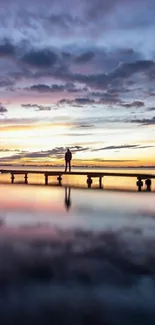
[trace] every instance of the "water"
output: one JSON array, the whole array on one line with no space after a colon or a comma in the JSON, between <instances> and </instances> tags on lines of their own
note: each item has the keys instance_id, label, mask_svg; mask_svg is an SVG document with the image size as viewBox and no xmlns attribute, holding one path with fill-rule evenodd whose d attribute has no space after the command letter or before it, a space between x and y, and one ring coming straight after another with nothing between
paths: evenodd
<instances>
[{"instance_id":1,"label":"water","mask_svg":"<svg viewBox=\"0 0 155 325\"><path fill-rule=\"evenodd\" d=\"M121 190L136 191L137 189L136 183L137 179L133 177L104 177L103 182L104 189L115 190ZM92 168L94 169L86 168L79 168L75 167L71 170L76 171L83 171L90 172L94 171L101 172L109 172L128 173L132 173L155 174L155 168L125 168L121 169L117 168ZM87 182L86 184L87 176L76 176L64 175L62 180L63 185L67 185L79 187L87 187ZM63 171L63 168L45 167L25 167L19 166L21 167L5 167L5 169L15 169L30 170L38 170L49 171L58 170ZM44 175L33 174L28 175L28 180L29 184L45 184ZM4 182L6 183L10 183L10 174L6 174L0 175L0 183ZM15 175L15 183L24 183L24 175ZM56 176L50 176L49 179L49 185L56 185L58 182ZM94 188L99 186L99 182L98 178L93 178L93 186ZM155 191L155 178L152 181L152 190ZM4 169L4 167L0 167L0 169Z\"/></svg>"},{"instance_id":2,"label":"water","mask_svg":"<svg viewBox=\"0 0 155 325\"><path fill-rule=\"evenodd\" d=\"M53 187L0 184L0 281L1 285L0 300L0 319L2 324L73 324L77 325L86 324L122 325L139 324L153 325L155 321L155 218L154 193L123 191L115 191Z\"/></svg>"}]
</instances>

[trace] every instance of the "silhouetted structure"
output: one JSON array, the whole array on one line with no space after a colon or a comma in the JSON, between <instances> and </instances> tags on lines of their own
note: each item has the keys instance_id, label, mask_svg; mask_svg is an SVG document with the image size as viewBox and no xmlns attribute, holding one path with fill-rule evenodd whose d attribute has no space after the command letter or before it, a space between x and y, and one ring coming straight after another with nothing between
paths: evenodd
<instances>
[{"instance_id":1,"label":"silhouetted structure","mask_svg":"<svg viewBox=\"0 0 155 325\"><path fill-rule=\"evenodd\" d=\"M137 184L136 182L138 189L138 191L141 192L143 186L143 182L140 177L139 179L138 177Z\"/></svg>"},{"instance_id":2,"label":"silhouetted structure","mask_svg":"<svg viewBox=\"0 0 155 325\"><path fill-rule=\"evenodd\" d=\"M152 180L155 179L155 174L135 173L110 172L102 171L97 171L91 172L86 170L84 171L73 171L69 174L72 176L76 175L77 176L86 176L87 178L86 180L88 188L92 188L91 187L93 183L93 180L97 178L99 181L99 188L103 190L102 180L106 177L115 177L119 178L124 177L137 178L137 180L136 185L140 193L143 189L143 181L145 181L146 191L150 192L151 188ZM17 169L17 167L14 171L14 169L0 169L0 174L10 174L12 184L16 183L15 182L15 176L18 175L23 175L25 180L25 184L28 184L28 175L31 174L44 175L45 181L45 185L49 185L49 177L54 176L52 177L57 177L58 183L61 187L62 183L62 178L66 173L66 171L54 170L55 171L49 170L50 171L44 170L37 170ZM70 169L71 172L71 161L72 155L70 151L69 149L69 151L71 155L69 159L69 163L68 163L68 159L66 159L66 170L68 164Z\"/></svg>"},{"instance_id":3,"label":"silhouetted structure","mask_svg":"<svg viewBox=\"0 0 155 325\"><path fill-rule=\"evenodd\" d=\"M67 210L69 210L71 206L71 201L70 197L71 193L71 188L69 187L68 189L66 186L65 191L65 205Z\"/></svg>"},{"instance_id":4,"label":"silhouetted structure","mask_svg":"<svg viewBox=\"0 0 155 325\"><path fill-rule=\"evenodd\" d=\"M68 149L66 153L65 154L65 172L67 172L67 167L69 167L69 172L71 172L71 166L72 154L70 150Z\"/></svg>"},{"instance_id":5,"label":"silhouetted structure","mask_svg":"<svg viewBox=\"0 0 155 325\"><path fill-rule=\"evenodd\" d=\"M151 192L151 182L152 184L151 179L146 179L145 183L146 187L146 190L149 192Z\"/></svg>"},{"instance_id":6,"label":"silhouetted structure","mask_svg":"<svg viewBox=\"0 0 155 325\"><path fill-rule=\"evenodd\" d=\"M91 177L89 175L87 178L87 182L88 188L91 188L91 186L93 182Z\"/></svg>"}]
</instances>

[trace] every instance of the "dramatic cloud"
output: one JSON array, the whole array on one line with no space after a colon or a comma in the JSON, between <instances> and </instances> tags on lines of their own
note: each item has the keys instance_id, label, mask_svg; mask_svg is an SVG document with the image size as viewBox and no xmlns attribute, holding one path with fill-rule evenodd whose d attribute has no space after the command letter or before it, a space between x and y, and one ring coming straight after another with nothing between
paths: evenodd
<instances>
[{"instance_id":1,"label":"dramatic cloud","mask_svg":"<svg viewBox=\"0 0 155 325\"><path fill-rule=\"evenodd\" d=\"M103 157L102 150L111 150L110 154L115 161L115 154L124 148L125 156L130 148L135 150L135 157L141 156L140 151L146 146L138 145L145 140L148 145L155 142L154 133L154 117L152 117L154 111L155 83L155 51L154 47L155 21L154 17L155 7L155 0L89 0L75 0L73 5L72 0L30 0L25 1L19 0L1 0L0 13L0 66L1 74L0 78L1 102L0 108L1 122L0 131L5 133L5 140L9 147L14 143L18 146L20 141L14 132L20 131L23 136L23 149L33 147L34 154L43 155L50 154L47 142L51 143L51 138L40 140L39 147L37 141L37 128L42 129L40 133L46 135L46 123L58 123L57 127L54 147L59 149L66 148L69 144L73 149L78 139L83 147L92 142L96 150L99 159ZM121 147L109 147L109 143L115 144L115 138ZM60 124L64 126L65 134L59 134ZM143 129L137 126L149 126L149 134L147 127ZM98 159L94 155L92 150L92 159ZM24 138L24 133L29 133L28 137ZM30 153L21 152L23 156ZM126 156L124 161L130 158Z\"/></svg>"}]
</instances>

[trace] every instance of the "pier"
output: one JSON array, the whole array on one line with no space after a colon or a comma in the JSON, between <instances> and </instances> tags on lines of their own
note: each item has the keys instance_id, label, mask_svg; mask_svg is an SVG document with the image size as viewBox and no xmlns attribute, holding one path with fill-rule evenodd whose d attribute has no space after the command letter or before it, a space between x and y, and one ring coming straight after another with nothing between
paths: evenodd
<instances>
[{"instance_id":1,"label":"pier","mask_svg":"<svg viewBox=\"0 0 155 325\"><path fill-rule=\"evenodd\" d=\"M94 178L98 178L98 180L99 188L102 189L103 185L103 178L106 177L129 177L136 178L136 185L139 192L141 192L145 184L145 187L146 191L151 191L152 178L153 179L155 179L155 175L151 174L134 173L130 173L108 172L89 172L85 171L81 172L77 171L68 172L58 171L28 170L22 170L0 169L0 174L10 174L12 184L15 183L15 176L18 175L23 175L25 185L26 184L28 184L28 175L31 174L37 174L44 175L45 183L46 187L49 183L49 177L54 175L57 179L59 185L61 186L62 184L63 179L63 175L78 176L86 176L86 181L88 188L91 188L93 181Z\"/></svg>"}]
</instances>

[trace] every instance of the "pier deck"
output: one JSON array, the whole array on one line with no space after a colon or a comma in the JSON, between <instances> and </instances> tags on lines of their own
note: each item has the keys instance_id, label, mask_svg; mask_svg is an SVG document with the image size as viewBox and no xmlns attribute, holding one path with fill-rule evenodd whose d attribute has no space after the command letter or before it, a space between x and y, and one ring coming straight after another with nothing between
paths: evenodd
<instances>
[{"instance_id":1,"label":"pier deck","mask_svg":"<svg viewBox=\"0 0 155 325\"><path fill-rule=\"evenodd\" d=\"M15 175L24 175L25 183L26 184L28 184L28 175L31 174L37 174L44 175L45 179L45 185L48 185L48 178L51 176L56 176L60 186L62 182L62 177L63 175L78 176L86 176L87 178L86 182L87 182L88 187L91 187L93 181L91 180L94 178L98 178L99 180L99 188L102 188L102 179L105 177L128 177L135 178L137 179L136 186L138 187L138 191L142 191L141 190L143 186L143 180L145 180L146 190L151 191L151 180L155 178L155 174L134 173L130 173L110 172L98 172L76 171L68 172L62 171L56 170L58 171L39 170L35 170L15 169L0 169L0 174L10 174L11 178L11 182L14 183L15 181Z\"/></svg>"}]
</instances>

